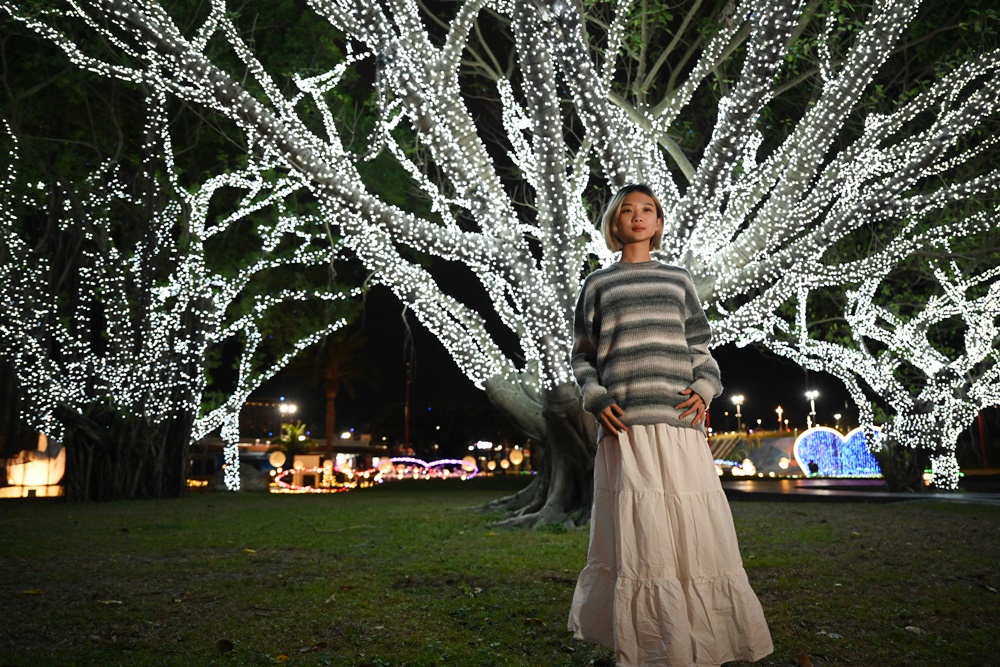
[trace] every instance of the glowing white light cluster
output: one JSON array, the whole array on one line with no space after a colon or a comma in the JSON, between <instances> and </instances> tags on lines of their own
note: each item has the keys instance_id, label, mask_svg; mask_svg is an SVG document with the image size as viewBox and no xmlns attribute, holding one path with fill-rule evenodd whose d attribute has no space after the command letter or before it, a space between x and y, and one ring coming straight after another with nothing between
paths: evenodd
<instances>
[{"instance_id":1,"label":"glowing white light cluster","mask_svg":"<svg viewBox=\"0 0 1000 667\"><path fill-rule=\"evenodd\" d=\"M949 241L985 234L996 211L955 218L940 214L956 201L995 195L1000 179L997 169L974 177L954 175L998 139L984 139L974 148L958 148L996 109L1000 53L990 52L958 68L887 115L871 115L857 138L843 139L844 124L920 8L916 0L875 2L848 45L831 48L836 17L831 14L816 51L820 64L813 101L785 139L765 156L761 115L774 95L774 81L785 65L787 43L803 18L803 2L736 0L678 86L653 103L630 102L611 90L635 2L616 0L605 44L590 44L576 3L562 1L464 0L442 41L430 37L418 3L412 1L310 0L313 8L346 36L348 56L330 72L294 77L298 92L286 98L243 40L223 0L213 0L210 16L186 36L159 5L118 0L71 4L69 11L126 58L103 61L82 52L68 35L45 23L45 14L23 14L19 3L5 0L3 10L60 46L75 63L99 74L141 83L227 116L247 137L253 166L241 175L220 176L201 189L203 199L224 183L240 183L255 192L235 215L245 215L253 201L281 202L283 188L308 187L321 200L324 223L337 227L347 247L438 337L470 380L498 395L525 397L524 405L542 405L545 390L571 380L568 362L571 310L589 257L612 261L582 203L595 168L610 186L644 180L662 194L666 207L663 259L690 268L716 327L716 344L760 342L807 367L832 373L844 381L861 410L862 423L874 423L866 390L876 392L896 413L882 431L883 440L934 449L936 484L954 484L954 438L980 407L999 401L995 341L998 302L995 271L966 276L956 264L938 266L943 293L908 321L893 319L874 298L895 266L927 252L946 254ZM434 217L425 219L390 206L368 191L344 142L324 98L361 59L375 64L378 117L367 156L386 150L402 164L433 205ZM516 41L518 76L507 79L500 65L482 64L496 74L510 159L523 173L531 205L505 188L458 83L461 60L487 57L466 47L485 8L506 18ZM669 134L697 92L738 44L746 46L742 70L720 101L716 127L695 166ZM504 351L476 311L455 298L401 248L465 264L482 285L500 322L516 335L521 349ZM837 288L852 295L845 315L856 333L854 344L818 340L807 327L809 304L819 290ZM830 248L863 227L887 222L904 225L887 246L856 263L830 260ZM925 337L928 326L957 316L968 325L965 349L954 359L935 351ZM205 54L208 42L228 44L244 67L229 73ZM893 377L900 364L914 365L928 375L918 398ZM322 136L297 115L307 98L321 111ZM570 106L583 126L580 136L567 137L564 116ZM296 221L284 217L271 238L296 230ZM279 184L259 177L266 168L287 175ZM880 341L889 351L869 354L865 339ZM429 171L410 148L414 141L433 166ZM795 313L789 320L782 309L792 300ZM688 183L676 184L671 163ZM220 414L202 424L225 423ZM225 407L231 420L237 398Z\"/></svg>"}]
</instances>

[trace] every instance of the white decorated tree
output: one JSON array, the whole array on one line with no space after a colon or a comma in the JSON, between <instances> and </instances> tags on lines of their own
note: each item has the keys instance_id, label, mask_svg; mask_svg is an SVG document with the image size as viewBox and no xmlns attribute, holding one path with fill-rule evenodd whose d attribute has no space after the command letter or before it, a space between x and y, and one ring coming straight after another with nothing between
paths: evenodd
<instances>
[{"instance_id":1,"label":"white decorated tree","mask_svg":"<svg viewBox=\"0 0 1000 667\"><path fill-rule=\"evenodd\" d=\"M865 113L865 98L877 92L877 77L907 45L903 41L921 6L912 0L883 0L845 12L843 3L746 0L710 6L694 0L675 16L659 3L550 0L466 0L427 7L413 0L314 0L308 4L345 41L347 57L333 69L291 74L291 92L253 53L252 4L235 11L215 0L205 14L179 22L168 5L125 0L97 0L87 3L2 4L9 14L63 49L73 63L103 75L141 84L224 117L241 134L254 166L283 175L257 196L291 182L308 189L348 250L440 340L464 374L542 446L543 471L526 490L503 502L516 526L588 517L595 422L583 412L569 368L571 313L581 278L591 266L612 261L594 224L601 191L640 180L662 193L667 207L662 258L689 268L716 329L716 343L762 344L809 367L830 371L846 382L868 423L872 398L892 407L884 438L934 450L937 483L953 486L955 434L980 407L996 402L996 270L950 257L952 244L987 243L999 174L988 162L1000 53L988 49L948 66L925 88L894 100L889 111ZM330 107L330 98L351 71L369 73L376 125L363 146ZM879 287L892 284L894 267L923 257L940 283L916 312L901 313L879 304ZM431 212L423 216L388 203L362 168L367 159L389 155L404 167ZM463 265L480 290L478 298L435 279L433 263ZM948 355L928 342L926 331L944 320L965 340ZM851 337L832 340L814 320L826 316L851 324ZM904 364L925 377L888 379ZM79 43L80 31L99 36L101 48ZM886 240L860 248L858 237ZM983 204L960 210L956 200Z\"/></svg>"},{"instance_id":2,"label":"white decorated tree","mask_svg":"<svg viewBox=\"0 0 1000 667\"><path fill-rule=\"evenodd\" d=\"M277 289L258 294L250 286L271 272L326 267L337 250L319 221L299 214L291 225L286 210L301 181L273 177L258 164L213 178L194 191L186 191L173 177L162 182L157 173L175 174L162 95L148 101L147 151L138 179L127 178L124 167L108 162L82 182L49 189L46 183L26 183L17 138L7 133L7 170L0 186L0 239L0 284L6 309L0 322L0 356L16 370L26 425L61 442L67 449L66 495L77 501L181 495L185 491L190 443L210 433L219 431L226 442L226 484L238 489L238 412L251 392L287 364L299 351L346 324L342 316L304 333L282 350L263 350L263 329L274 312L302 302L336 302L352 296L337 289ZM237 270L219 268L205 250L240 227L259 243ZM232 362L234 377L222 400L205 410L208 369L213 354ZM209 210L220 197L233 207L220 217Z\"/></svg>"}]
</instances>

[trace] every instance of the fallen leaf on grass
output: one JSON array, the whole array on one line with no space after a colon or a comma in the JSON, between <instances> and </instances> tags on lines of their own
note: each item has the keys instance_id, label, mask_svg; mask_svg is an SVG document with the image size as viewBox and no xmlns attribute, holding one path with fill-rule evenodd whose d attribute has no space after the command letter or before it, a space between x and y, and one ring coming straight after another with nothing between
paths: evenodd
<instances>
[{"instance_id":1,"label":"fallen leaf on grass","mask_svg":"<svg viewBox=\"0 0 1000 667\"><path fill-rule=\"evenodd\" d=\"M533 617L529 617L524 619L524 624L529 625L544 626L545 622L542 619Z\"/></svg>"},{"instance_id":2,"label":"fallen leaf on grass","mask_svg":"<svg viewBox=\"0 0 1000 667\"><path fill-rule=\"evenodd\" d=\"M325 604L330 604L330 603L335 601L335 596L336 595L332 594L325 600Z\"/></svg>"},{"instance_id":3,"label":"fallen leaf on grass","mask_svg":"<svg viewBox=\"0 0 1000 667\"><path fill-rule=\"evenodd\" d=\"M918 635L923 634L923 630L916 626L905 626L904 630L912 634Z\"/></svg>"},{"instance_id":4,"label":"fallen leaf on grass","mask_svg":"<svg viewBox=\"0 0 1000 667\"><path fill-rule=\"evenodd\" d=\"M29 590L25 590L21 591L22 594L27 595L39 595L43 592L42 589L27 589Z\"/></svg>"},{"instance_id":5,"label":"fallen leaf on grass","mask_svg":"<svg viewBox=\"0 0 1000 667\"><path fill-rule=\"evenodd\" d=\"M993 587L988 585L984 585L985 589L989 592L993 593L997 593L997 589Z\"/></svg>"},{"instance_id":6,"label":"fallen leaf on grass","mask_svg":"<svg viewBox=\"0 0 1000 667\"><path fill-rule=\"evenodd\" d=\"M851 534L851 538L856 539L861 538L862 536L862 534L858 532L852 532Z\"/></svg>"},{"instance_id":7,"label":"fallen leaf on grass","mask_svg":"<svg viewBox=\"0 0 1000 667\"><path fill-rule=\"evenodd\" d=\"M122 605L124 601L120 600L108 599L110 600L101 600L100 603L106 605Z\"/></svg>"},{"instance_id":8,"label":"fallen leaf on grass","mask_svg":"<svg viewBox=\"0 0 1000 667\"><path fill-rule=\"evenodd\" d=\"M299 649L299 653L302 654L320 651L321 650L327 648L328 644L325 642L319 642L311 647L301 648Z\"/></svg>"},{"instance_id":9,"label":"fallen leaf on grass","mask_svg":"<svg viewBox=\"0 0 1000 667\"><path fill-rule=\"evenodd\" d=\"M248 554L249 555L254 555L256 554L256 550L248 548L244 548L244 553Z\"/></svg>"},{"instance_id":10,"label":"fallen leaf on grass","mask_svg":"<svg viewBox=\"0 0 1000 667\"><path fill-rule=\"evenodd\" d=\"M808 655L803 652L800 652L797 657L799 667L814 667L814 663Z\"/></svg>"},{"instance_id":11,"label":"fallen leaf on grass","mask_svg":"<svg viewBox=\"0 0 1000 667\"><path fill-rule=\"evenodd\" d=\"M226 652L231 652L235 649L231 640L225 639L220 639L216 642L216 646L219 651Z\"/></svg>"},{"instance_id":12,"label":"fallen leaf on grass","mask_svg":"<svg viewBox=\"0 0 1000 667\"><path fill-rule=\"evenodd\" d=\"M283 663L289 660L289 656L286 654L280 654L275 657L275 662L278 663Z\"/></svg>"}]
</instances>

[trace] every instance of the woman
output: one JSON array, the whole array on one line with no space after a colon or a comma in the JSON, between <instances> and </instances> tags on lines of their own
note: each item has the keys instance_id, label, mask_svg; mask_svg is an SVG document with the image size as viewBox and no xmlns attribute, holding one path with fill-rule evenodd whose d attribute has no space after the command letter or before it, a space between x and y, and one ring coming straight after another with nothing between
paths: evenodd
<instances>
[{"instance_id":1,"label":"woman","mask_svg":"<svg viewBox=\"0 0 1000 667\"><path fill-rule=\"evenodd\" d=\"M722 391L719 367L709 352L710 328L688 271L651 260L650 250L659 247L663 229L663 209L653 192L645 185L624 186L610 202L601 222L609 249L621 252L621 260L586 277L575 312L572 366L587 408L600 423L588 563L578 578L568 625L576 638L614 647L618 666L716 667L730 660L757 660L774 650L760 605L748 582L739 553L731 513L717 475L704 432L709 402Z\"/></svg>"}]
</instances>

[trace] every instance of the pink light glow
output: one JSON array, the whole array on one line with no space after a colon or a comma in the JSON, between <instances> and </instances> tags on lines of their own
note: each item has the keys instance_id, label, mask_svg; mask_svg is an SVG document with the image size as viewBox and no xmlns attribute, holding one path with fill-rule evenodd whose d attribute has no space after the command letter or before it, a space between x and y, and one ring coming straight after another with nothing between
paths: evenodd
<instances>
[{"instance_id":1,"label":"pink light glow","mask_svg":"<svg viewBox=\"0 0 1000 667\"><path fill-rule=\"evenodd\" d=\"M358 471L336 467L334 471L347 477L348 482L337 486L321 486L317 487L296 485L285 481L285 477L296 472L293 468L282 470L275 475L274 481L281 492L314 493L333 493L351 490L359 485L366 486L382 483L393 479L414 478L428 479L435 478L445 479L457 476L464 480L473 479L479 472L478 466L474 466L472 471L467 472L463 469L464 461L460 459L442 459L430 462L414 457L394 457L389 459L393 469L386 471L376 468ZM324 474L327 470L321 466L301 470L297 472Z\"/></svg>"}]
</instances>

